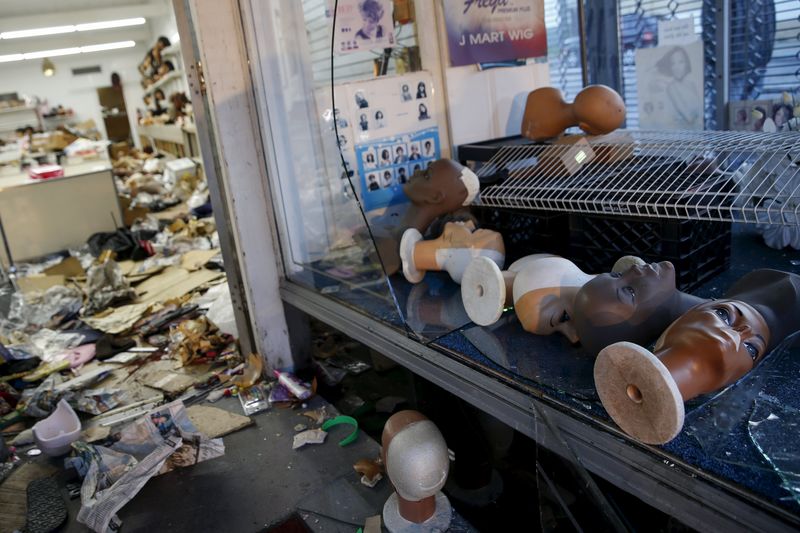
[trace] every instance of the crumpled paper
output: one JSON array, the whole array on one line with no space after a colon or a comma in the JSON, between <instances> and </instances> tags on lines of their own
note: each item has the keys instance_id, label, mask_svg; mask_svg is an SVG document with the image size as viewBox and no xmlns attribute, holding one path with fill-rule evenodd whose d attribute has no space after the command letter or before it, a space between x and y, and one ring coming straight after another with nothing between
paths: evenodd
<instances>
[{"instance_id":1,"label":"crumpled paper","mask_svg":"<svg viewBox=\"0 0 800 533\"><path fill-rule=\"evenodd\" d=\"M114 261L109 260L102 264L93 266L88 270L85 291L87 299L83 312L84 316L91 316L113 304L126 302L136 298L136 293L125 278L118 264Z\"/></svg>"}]
</instances>

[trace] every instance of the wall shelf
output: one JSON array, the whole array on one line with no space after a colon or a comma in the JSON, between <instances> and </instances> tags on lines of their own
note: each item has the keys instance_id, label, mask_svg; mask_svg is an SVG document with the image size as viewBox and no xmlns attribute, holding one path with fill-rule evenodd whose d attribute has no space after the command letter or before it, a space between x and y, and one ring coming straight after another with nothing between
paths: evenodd
<instances>
[{"instance_id":1,"label":"wall shelf","mask_svg":"<svg viewBox=\"0 0 800 533\"><path fill-rule=\"evenodd\" d=\"M157 89L162 88L167 84L183 76L183 70L173 70L152 85L144 91L144 95L150 95L154 93ZM166 93L164 97L167 97Z\"/></svg>"}]
</instances>

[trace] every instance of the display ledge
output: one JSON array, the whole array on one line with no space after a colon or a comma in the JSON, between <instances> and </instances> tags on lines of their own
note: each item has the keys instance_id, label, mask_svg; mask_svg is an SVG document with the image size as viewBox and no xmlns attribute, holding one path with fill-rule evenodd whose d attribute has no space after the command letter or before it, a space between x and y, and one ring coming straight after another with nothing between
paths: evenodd
<instances>
[{"instance_id":1,"label":"display ledge","mask_svg":"<svg viewBox=\"0 0 800 533\"><path fill-rule=\"evenodd\" d=\"M157 140L161 140L178 144L184 144L184 137L182 127L172 124L167 124L161 125L138 126L138 134L150 137Z\"/></svg>"},{"instance_id":2,"label":"display ledge","mask_svg":"<svg viewBox=\"0 0 800 533\"><path fill-rule=\"evenodd\" d=\"M178 70L173 70L167 74L145 90L144 93L145 95L149 95L153 94L156 90L162 87L168 83L182 76L182 71Z\"/></svg>"},{"instance_id":3,"label":"display ledge","mask_svg":"<svg viewBox=\"0 0 800 533\"><path fill-rule=\"evenodd\" d=\"M610 423L605 423L543 393L523 391L457 360L453 351L436 343L425 345L411 338L400 328L380 322L341 302L295 283L283 281L280 294L285 302L322 321L381 353L417 374L490 414L554 452L573 461L577 458L583 467L640 498L650 505L675 517L687 525L700 530L765 531L800 527L800 518L728 482L681 461L662 449L635 442Z\"/></svg>"}]
</instances>

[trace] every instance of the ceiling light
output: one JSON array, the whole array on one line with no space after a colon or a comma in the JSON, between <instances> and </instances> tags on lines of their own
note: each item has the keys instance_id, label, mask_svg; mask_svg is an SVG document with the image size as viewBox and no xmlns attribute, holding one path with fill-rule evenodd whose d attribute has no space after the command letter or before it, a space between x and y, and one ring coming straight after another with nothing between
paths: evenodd
<instances>
[{"instance_id":1,"label":"ceiling light","mask_svg":"<svg viewBox=\"0 0 800 533\"><path fill-rule=\"evenodd\" d=\"M79 32L115 28L132 26L141 25L146 23L146 19L142 17L138 17L136 18L122 19L107 21L92 23L79 24L75 26L76 30Z\"/></svg>"},{"instance_id":2,"label":"ceiling light","mask_svg":"<svg viewBox=\"0 0 800 533\"><path fill-rule=\"evenodd\" d=\"M53 62L48 58L44 58L42 65L42 72L45 77L52 77L55 73L55 66Z\"/></svg>"},{"instance_id":3,"label":"ceiling light","mask_svg":"<svg viewBox=\"0 0 800 533\"><path fill-rule=\"evenodd\" d=\"M131 40L126 41L116 42L103 44L84 46L80 47L81 53L87 53L107 50L111 50L124 48L135 47L135 42Z\"/></svg>"},{"instance_id":4,"label":"ceiling light","mask_svg":"<svg viewBox=\"0 0 800 533\"><path fill-rule=\"evenodd\" d=\"M11 31L0 33L0 39L11 39L33 37L52 35L58 34L69 33L76 31L75 26L71 25L61 26L24 30Z\"/></svg>"},{"instance_id":5,"label":"ceiling light","mask_svg":"<svg viewBox=\"0 0 800 533\"><path fill-rule=\"evenodd\" d=\"M73 25L69 25L23 30L17 30L0 33L0 39L12 39L45 36L50 35L99 30L142 25L146 23L146 19L142 17L135 17L137 18L120 19Z\"/></svg>"},{"instance_id":6,"label":"ceiling light","mask_svg":"<svg viewBox=\"0 0 800 533\"><path fill-rule=\"evenodd\" d=\"M24 58L23 54L12 54L8 55L0 55L0 63L16 61L20 61L24 59Z\"/></svg>"},{"instance_id":7,"label":"ceiling light","mask_svg":"<svg viewBox=\"0 0 800 533\"><path fill-rule=\"evenodd\" d=\"M137 44L132 40L124 41L77 47L66 48L33 52L4 55L0 55L0 63L41 58L45 58L95 52L133 47Z\"/></svg>"},{"instance_id":8,"label":"ceiling light","mask_svg":"<svg viewBox=\"0 0 800 533\"><path fill-rule=\"evenodd\" d=\"M53 57L58 56L71 55L80 53L80 47L72 47L70 48L66 48L27 53L23 53L23 57L27 60L48 57Z\"/></svg>"}]
</instances>

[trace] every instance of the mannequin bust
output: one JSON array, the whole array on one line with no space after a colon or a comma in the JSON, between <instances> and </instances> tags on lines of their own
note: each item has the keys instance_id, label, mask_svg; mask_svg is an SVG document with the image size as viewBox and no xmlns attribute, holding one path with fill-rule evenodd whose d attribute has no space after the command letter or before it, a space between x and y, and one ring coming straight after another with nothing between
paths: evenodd
<instances>
[{"instance_id":1,"label":"mannequin bust","mask_svg":"<svg viewBox=\"0 0 800 533\"><path fill-rule=\"evenodd\" d=\"M741 278L727 292L724 299L708 301L695 306L672 323L656 342L653 352L631 342L618 342L603 349L598 356L594 369L595 383L603 405L618 425L637 440L653 444L663 444L674 438L682 429L684 417L684 402L703 394L714 392L736 381L747 373L771 350L789 335L800 329L800 275L764 269L754 271Z\"/></svg>"},{"instance_id":2,"label":"mannequin bust","mask_svg":"<svg viewBox=\"0 0 800 533\"><path fill-rule=\"evenodd\" d=\"M585 273L568 259L548 254L534 254L515 261L507 271L501 271L497 265L483 258L474 259L465 272L461 289L465 309L474 323L481 325L491 325L499 319L505 307L513 305L523 329L533 334L544 335L560 332L574 344L580 341L572 319L575 299L579 289L596 276ZM640 258L627 256L616 261L612 272L624 272L634 265L644 263Z\"/></svg>"},{"instance_id":3,"label":"mannequin bust","mask_svg":"<svg viewBox=\"0 0 800 533\"><path fill-rule=\"evenodd\" d=\"M447 446L438 428L422 414L416 411L406 410L392 415L387 421L382 433L381 455L389 478L395 490L384 505L383 514L384 523L389 531L447 531L452 515L452 509L446 496L440 492L446 481L449 470L449 456Z\"/></svg>"},{"instance_id":4,"label":"mannequin bust","mask_svg":"<svg viewBox=\"0 0 800 533\"><path fill-rule=\"evenodd\" d=\"M600 274L581 287L575 298L573 319L575 328L583 346L592 354L596 354L605 347L620 341L628 341L643 344L654 341L666 328L669 324L695 305L704 302L701 298L679 291L675 284L675 269L671 262L665 262L634 266L622 273Z\"/></svg>"},{"instance_id":5,"label":"mannequin bust","mask_svg":"<svg viewBox=\"0 0 800 533\"><path fill-rule=\"evenodd\" d=\"M579 92L572 104L566 103L560 91L552 87L546 87L534 90L528 96L523 116L521 131L522 135L536 141L557 137L570 127L577 126L590 135L599 135L609 133L620 127L624 123L626 110L624 102L618 93L606 85L590 85Z\"/></svg>"},{"instance_id":6,"label":"mannequin bust","mask_svg":"<svg viewBox=\"0 0 800 533\"><path fill-rule=\"evenodd\" d=\"M469 169L452 160L441 159L433 162L427 169L415 172L403 188L405 193L411 202L399 224L382 226L378 224L373 231L377 248L388 274L394 274L400 270L399 245L403 232L410 227L423 234L436 218L453 212L472 203L478 194L480 185L478 177Z\"/></svg>"},{"instance_id":7,"label":"mannequin bust","mask_svg":"<svg viewBox=\"0 0 800 533\"><path fill-rule=\"evenodd\" d=\"M420 333L426 330L443 328L449 330L459 328L469 323L470 319L463 308L460 291L457 287L450 284L442 284L434 282L429 285L425 280L413 287L409 293L406 305L406 322L413 331Z\"/></svg>"},{"instance_id":8,"label":"mannequin bust","mask_svg":"<svg viewBox=\"0 0 800 533\"><path fill-rule=\"evenodd\" d=\"M423 278L426 271L447 271L455 282L460 284L464 273L471 260L476 257L484 257L489 259L501 268L505 262L505 248L501 233L485 229L476 229L472 221L464 223L458 222L446 222L441 235L435 239L423 240L421 232L414 228L409 228L404 232L400 245L400 254L405 278L412 283L419 283Z\"/></svg>"}]
</instances>

